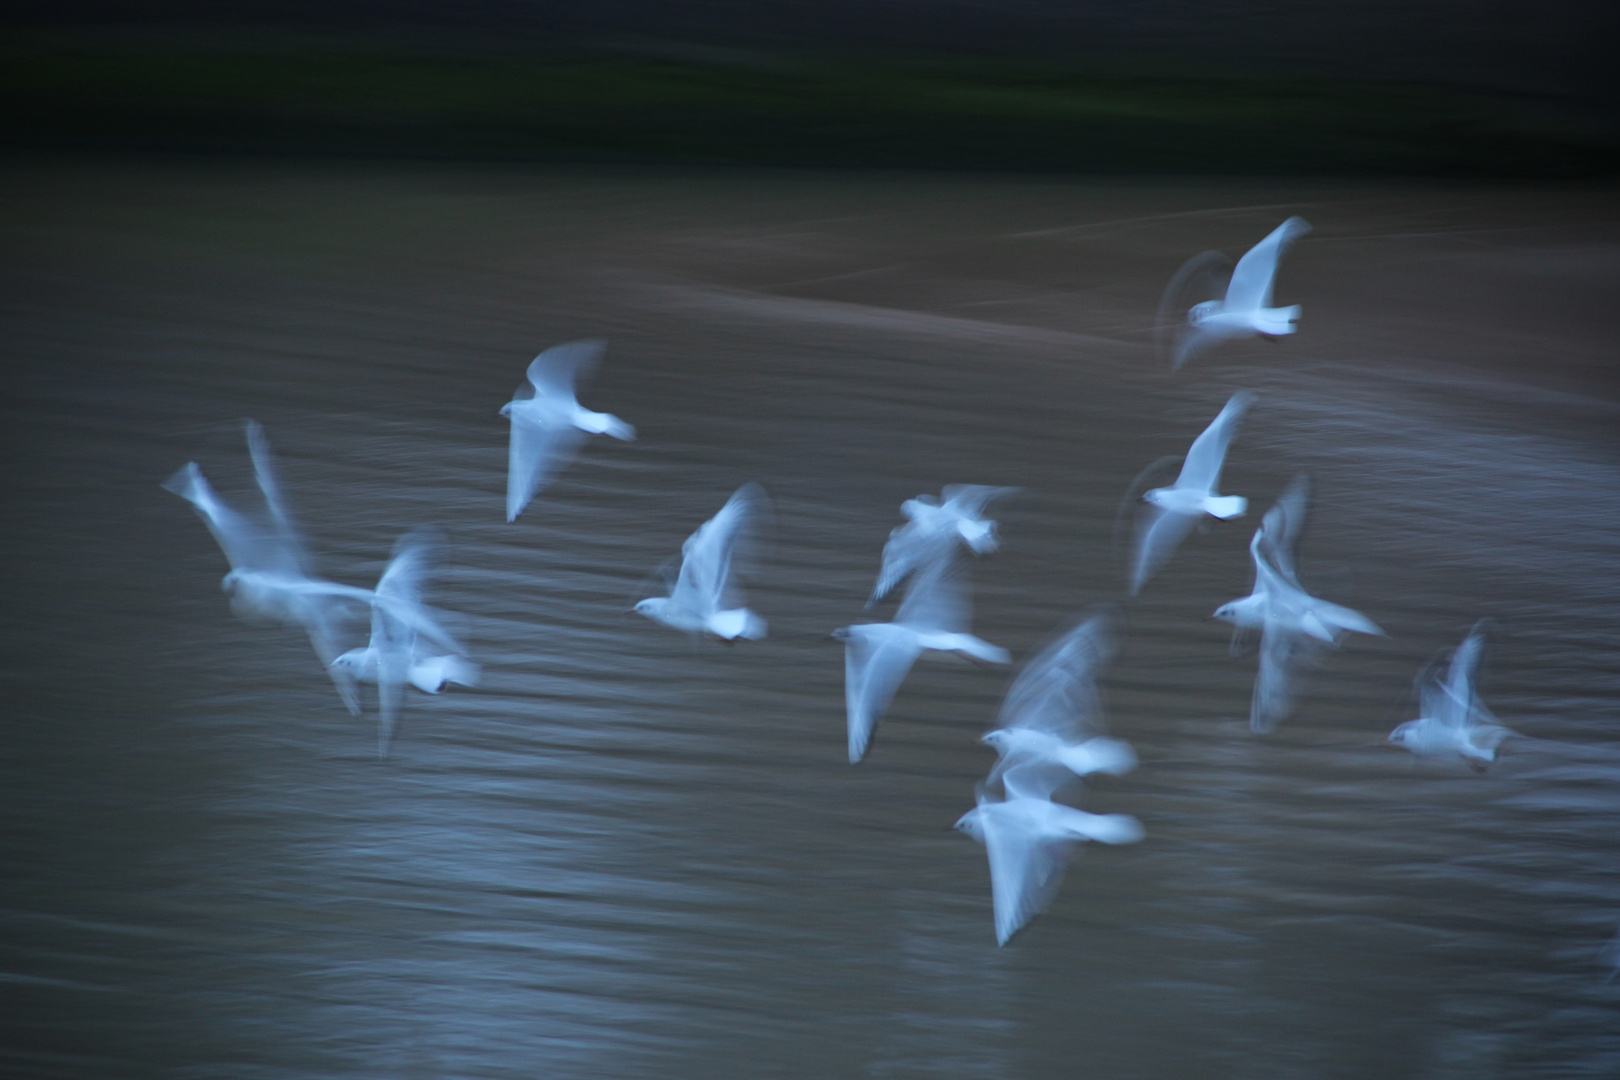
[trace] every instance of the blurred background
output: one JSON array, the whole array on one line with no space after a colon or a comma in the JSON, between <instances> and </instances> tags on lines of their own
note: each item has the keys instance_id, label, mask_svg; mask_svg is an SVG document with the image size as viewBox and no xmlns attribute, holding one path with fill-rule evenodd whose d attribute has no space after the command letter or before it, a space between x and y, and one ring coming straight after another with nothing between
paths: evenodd
<instances>
[{"instance_id":1,"label":"blurred background","mask_svg":"<svg viewBox=\"0 0 1620 1080\"><path fill-rule=\"evenodd\" d=\"M335 3L7 4L0 64L0 508L0 1072L8 1077L989 1078L1606 1078L1620 1075L1620 464L1620 248L1613 5L1565 1L1269 2ZM1050 911L998 949L984 849L952 830L994 759L982 744L1012 672L920 661L858 767L846 762L842 649L826 635L862 614L899 502L953 482L1022 486L996 507L1003 549L974 564L975 633L1024 660L1092 604L1117 604L1121 654L1102 680L1108 725L1142 763L1061 796L1089 810L1137 815L1147 839L1078 857ZM220 588L226 560L191 508L158 485L193 460L235 506L257 507L241 423L262 422L321 575L370 587L406 529L438 525L449 549L428 596L485 671L480 687L409 697L389 758L377 759L375 701L351 718L298 630L237 620ZM1323 656L1289 721L1262 739L1247 724L1256 664L1208 614L1253 586L1247 543L1259 516L1299 471L1315 485L1299 572L1310 591L1363 612L1387 631ZM770 491L774 543L749 597L772 634L727 650L624 613L657 567L745 481ZM1297 335L1221 346L1171 377L1153 345L1159 297L1184 260L1210 249L1235 257L1295 213L1314 227L1281 261L1276 302L1304 305ZM1117 522L1144 466L1184 450L1237 389L1257 392L1222 479L1251 512L1192 537L1138 598L1126 598ZM498 414L540 348L599 335L609 351L581 401L636 425L636 443L594 439L514 525L504 521L508 426ZM1485 776L1385 746L1391 728L1416 716L1415 675L1488 617L1482 697L1516 735Z\"/></svg>"}]
</instances>

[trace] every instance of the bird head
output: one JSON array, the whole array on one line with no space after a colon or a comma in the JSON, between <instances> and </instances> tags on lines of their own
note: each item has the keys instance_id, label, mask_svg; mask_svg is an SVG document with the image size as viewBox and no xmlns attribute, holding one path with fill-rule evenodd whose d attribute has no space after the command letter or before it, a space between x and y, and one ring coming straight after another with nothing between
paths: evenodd
<instances>
[{"instance_id":1,"label":"bird head","mask_svg":"<svg viewBox=\"0 0 1620 1080\"><path fill-rule=\"evenodd\" d=\"M1208 300L1195 305L1188 311L1188 321L1189 325L1196 327L1220 309L1222 305L1219 300Z\"/></svg>"},{"instance_id":2,"label":"bird head","mask_svg":"<svg viewBox=\"0 0 1620 1080\"><path fill-rule=\"evenodd\" d=\"M1387 736L1385 741L1389 745L1404 747L1408 745L1408 740L1415 726L1420 721L1410 721L1399 725Z\"/></svg>"}]
</instances>

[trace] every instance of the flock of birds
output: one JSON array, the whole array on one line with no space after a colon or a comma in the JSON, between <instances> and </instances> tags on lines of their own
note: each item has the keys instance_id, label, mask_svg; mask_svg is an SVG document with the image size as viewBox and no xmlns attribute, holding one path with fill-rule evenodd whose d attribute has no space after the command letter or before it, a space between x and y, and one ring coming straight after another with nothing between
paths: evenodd
<instances>
[{"instance_id":1,"label":"flock of birds","mask_svg":"<svg viewBox=\"0 0 1620 1080\"><path fill-rule=\"evenodd\" d=\"M358 682L377 684L380 754L385 756L409 685L433 694L450 684L476 686L480 670L422 597L441 555L437 533L417 529L402 538L373 590L321 580L284 504L266 435L249 420L246 440L266 512L250 517L221 500L195 462L186 465L163 485L196 508L232 565L222 584L236 612L303 628L350 713L361 715ZM1084 616L1027 662L1005 696L995 729L982 738L999 756L970 810L955 825L988 849L997 939L1002 945L1051 902L1070 858L1086 840L1125 845L1143 838L1141 823L1127 814L1090 814L1053 798L1079 777L1129 772L1137 763L1131 746L1106 734L1096 683L1113 655L1111 616L1105 608ZM971 634L970 558L998 548L997 522L984 516L990 502L1015 494L1019 488L958 485L902 503L904 522L889 534L868 611L904 586L892 620L850 624L831 635L844 644L849 760L861 761L886 710L919 656L947 652L986 664L1007 665L1010 653ZM1383 633L1360 612L1309 595L1296 576L1295 549L1309 501L1309 480L1300 475L1266 513L1249 546L1256 576L1251 594L1218 607L1213 616L1234 626L1234 656L1248 636L1259 634L1259 660L1249 719L1256 734L1269 732L1292 711L1299 671L1321 650L1336 647L1345 633ZM1222 291L1224 256L1208 252L1189 261L1173 279L1161 308L1160 346L1172 369L1225 340L1293 334L1301 309L1271 307L1273 282L1281 253L1310 226L1293 216L1237 260ZM580 341L545 350L529 365L526 382L499 412L511 421L506 519L513 522L594 433L633 441L636 429L615 416L582 408L575 389L601 359L603 342ZM728 643L766 637L767 621L748 609L740 580L769 504L762 487L747 483L683 543L678 573L666 577L665 595L642 598L632 610L666 626ZM1142 494L1126 588L1134 597L1206 516L1230 520L1246 513L1246 499L1218 493L1224 458L1254 395L1239 391L1192 443L1173 482ZM1397 726L1387 741L1424 757L1455 758L1483 772L1510 733L1480 701L1474 686L1485 640L1478 624L1458 648L1430 664L1416 679L1422 717ZM350 614L369 610L371 626L366 646L340 651L339 637ZM1186 308L1185 301L1199 289L1211 294Z\"/></svg>"}]
</instances>

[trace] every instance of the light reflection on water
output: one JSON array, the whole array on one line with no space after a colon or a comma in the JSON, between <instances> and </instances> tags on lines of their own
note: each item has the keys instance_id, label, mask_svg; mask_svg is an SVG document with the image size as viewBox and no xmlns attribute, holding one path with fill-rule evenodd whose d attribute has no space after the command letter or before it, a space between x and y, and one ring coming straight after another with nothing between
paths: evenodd
<instances>
[{"instance_id":1,"label":"light reflection on water","mask_svg":"<svg viewBox=\"0 0 1620 1080\"><path fill-rule=\"evenodd\" d=\"M4 747L6 1066L15 1075L366 1076L1114 1076L1611 1075L1620 1062L1619 1000L1598 956L1620 917L1615 853L1617 659L1615 406L1590 366L1612 344L1611 315L1582 299L1612 290L1620 263L1612 201L1476 192L1114 187L985 180L429 172L400 175L33 166L10 173L5 295L14 374L9 402L7 681L15 712ZM983 850L948 831L991 761L980 744L1007 677L972 665L920 664L859 768L844 763L840 648L825 635L858 613L901 499L954 482L1024 485L1030 493L998 507L1004 550L976 567L977 632L1022 657L1081 607L1121 593L1111 534L1120 492L1145 462L1180 449L1237 387L1262 395L1234 446L1225 487L1254 501L1251 517L1196 537L1123 614L1123 651L1106 683L1111 728L1138 748L1142 768L1089 786L1088 809L1139 815L1148 840L1079 858L1055 907L1004 950L995 948ZM366 585L404 528L435 521L451 532L450 567L433 594L486 669L480 690L411 698L391 758L374 760L374 730L344 714L299 634L235 622L218 587L224 561L188 508L156 485L186 458L244 480L236 418L263 420L327 575ZM1306 584L1391 631L1328 656L1295 717L1264 741L1246 731L1253 658L1233 659L1210 610L1249 589L1248 533L1276 491L1303 467L1318 495L1299 564ZM1318 227L1285 263L1278 300L1306 304L1297 339L1214 355L1170 382L1152 365L1147 328L1162 282L1187 253L1243 244L1295 210ZM773 560L751 599L773 636L735 649L696 645L624 612L635 586L745 480L765 483L777 514ZM637 444L594 443L516 526L502 522L506 431L495 413L540 345L600 332L611 350L583 401L638 425ZM1495 712L1526 735L1488 777L1415 765L1379 741L1412 711L1411 676L1483 614L1496 620L1484 691Z\"/></svg>"}]
</instances>

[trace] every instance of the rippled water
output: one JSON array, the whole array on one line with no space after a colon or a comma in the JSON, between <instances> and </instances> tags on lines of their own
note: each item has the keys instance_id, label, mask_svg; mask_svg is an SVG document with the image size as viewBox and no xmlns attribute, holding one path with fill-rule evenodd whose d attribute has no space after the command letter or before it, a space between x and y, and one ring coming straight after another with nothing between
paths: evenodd
<instances>
[{"instance_id":1,"label":"rippled water","mask_svg":"<svg viewBox=\"0 0 1620 1080\"><path fill-rule=\"evenodd\" d=\"M0 744L0 973L5 1073L16 1076L737 1077L1499 1077L1620 1075L1620 997L1602 950L1620 922L1620 480L1614 350L1620 319L1620 206L1609 193L1267 184L1211 186L808 174L653 174L16 162L4 171L6 736ZM1122 614L1123 653L1105 682L1111 727L1141 754L1137 773L1088 785L1086 807L1140 816L1148 840L1079 858L1052 910L998 950L983 849L949 830L992 761L980 744L1008 676L965 664L920 663L858 768L845 763L841 649L825 635L858 615L900 500L956 481L1026 486L1000 507L1004 550L976 567L977 632L1022 657L1087 604L1122 598L1113 531L1120 495L1144 463L1179 451L1237 387L1261 394L1232 452L1224 488L1264 505L1301 468L1317 485L1301 576L1321 595L1362 609L1391 633L1330 654L1293 719L1264 740L1246 730L1254 657L1232 659L1213 607L1248 591L1250 518L1198 535ZM441 523L454 546L435 595L486 668L480 689L411 699L389 760L376 760L374 720L348 717L297 632L237 622L218 587L225 561L189 508L157 484L193 457L230 493L249 482L238 420L264 421L327 576L368 585L404 528ZM695 643L624 612L639 583L745 480L764 482L777 510L772 562L751 596L773 635L732 649ZM1163 281L1194 251L1244 248L1292 212L1317 228L1285 261L1278 300L1306 305L1295 340L1230 347L1169 380L1152 357L1149 326ZM495 414L540 346L596 333L611 339L607 363L583 400L638 425L636 444L597 440L515 526L502 522L506 426ZM1380 740L1413 712L1412 675L1483 615L1495 620L1484 693L1520 738L1490 775L1414 764Z\"/></svg>"}]
</instances>

